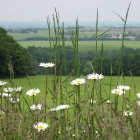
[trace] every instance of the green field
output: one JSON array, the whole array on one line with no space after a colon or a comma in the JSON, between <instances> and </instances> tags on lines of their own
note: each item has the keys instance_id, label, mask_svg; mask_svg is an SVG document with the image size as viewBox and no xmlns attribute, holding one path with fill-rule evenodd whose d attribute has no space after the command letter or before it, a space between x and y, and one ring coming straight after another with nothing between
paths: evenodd
<instances>
[{"instance_id":1,"label":"green field","mask_svg":"<svg viewBox=\"0 0 140 140\"><path fill-rule=\"evenodd\" d=\"M49 42L47 41L18 41L18 43L22 46L26 48L29 46L44 47L49 47ZM86 51L95 50L95 46L96 42L94 41L79 41L79 50ZM103 41L104 45L104 50L116 49L120 49L121 45L121 41ZM125 41L125 45L126 47L135 49L140 48L140 41ZM65 41L66 45L68 45L72 46L72 45L71 41L66 41L66 43ZM99 50L101 47L101 42L102 44L101 40L99 43L98 41L98 46Z\"/></svg>"},{"instance_id":2,"label":"green field","mask_svg":"<svg viewBox=\"0 0 140 140\"><path fill-rule=\"evenodd\" d=\"M102 93L105 99L109 98L110 94L113 100L114 95L110 93L110 90L115 88L118 85L127 85L131 87L131 91L130 92L131 99L135 99L135 94L138 92L140 92L140 87L139 85L140 81L140 77L131 77L127 76L125 77L121 77L113 76L111 81L111 77L109 76L105 76L102 82L102 88L103 86ZM14 84L18 86L22 86L23 88L23 93L27 99L28 100L30 101L28 95L25 95L26 91L32 88L39 88L41 90L41 94L38 97L38 99L44 97L45 91L46 82L45 81L46 76L45 75L41 75L39 76L30 76L28 81L28 78L18 78L14 80ZM75 78L71 77L70 77L63 86L63 92L65 92L64 94L67 96L66 94L73 90L73 86L70 85L70 82ZM85 90L91 90L92 84L92 80L87 80L86 85L88 85L89 89L86 89L84 85L81 85L81 92L84 96L85 92ZM48 88L51 89L52 89L53 81L53 76L48 76ZM62 80L65 81L65 79L68 77L63 77ZM65 84L67 84L67 89L65 88ZM31 84L31 88L29 82L29 80ZM85 78L86 80L86 77L82 77ZM60 86L59 83L58 86ZM50 93L49 95L51 95Z\"/></svg>"},{"instance_id":3,"label":"green field","mask_svg":"<svg viewBox=\"0 0 140 140\"><path fill-rule=\"evenodd\" d=\"M48 37L48 32L46 31L39 31L35 33L31 32L32 33L28 32L30 33L7 33L14 38L16 40L23 40L30 37Z\"/></svg>"},{"instance_id":4,"label":"green field","mask_svg":"<svg viewBox=\"0 0 140 140\"><path fill-rule=\"evenodd\" d=\"M138 92L139 90L140 92L140 87L139 85L140 81L140 77L136 76L132 77L128 76L126 76L123 78L124 77L119 77L119 78L118 80L118 76L113 76L112 79L113 83L112 81L112 85L115 85L118 81L120 85L121 84L122 84L126 83L124 84L129 85L135 84ZM39 75L37 76L29 76L30 84L31 82L31 87L34 88L36 87L42 89L44 92L45 90L45 80L46 76L44 75ZM15 85L22 86L26 89L29 89L30 87L28 82L28 78L24 77L26 78L15 78L14 81ZM109 84L111 77L109 76L105 76L103 80L104 84ZM50 80L49 85L53 79L53 76L48 76L49 82ZM70 82L73 78L74 77L70 77L68 81ZM63 75L63 80L68 77L64 76ZM86 76L82 76L82 77L86 79ZM6 81L8 81L7 79Z\"/></svg>"},{"instance_id":5,"label":"green field","mask_svg":"<svg viewBox=\"0 0 140 140\"><path fill-rule=\"evenodd\" d=\"M12 35L14 39L18 41L20 40L21 41L27 39L25 38L35 37L39 37L48 38L48 33L47 29L45 30L44 28L43 30L39 30L35 32L30 32L30 31L26 33L20 33L16 32L12 33L13 32L8 32L8 33L11 37ZM95 35L95 28L80 28L79 33L79 37L83 38L86 37L93 37L91 36ZM110 34L121 34L123 29L121 28L113 28L108 32L106 33ZM139 34L140 30L140 28L127 28L126 31L127 34L130 31L134 33ZM65 29L65 37L69 37L70 31L70 29ZM101 28L98 33L99 34L100 34L106 31L107 30L109 29L107 28ZM54 36L54 34L55 33L51 32L51 36Z\"/></svg>"},{"instance_id":6,"label":"green field","mask_svg":"<svg viewBox=\"0 0 140 140\"><path fill-rule=\"evenodd\" d=\"M109 99L112 103L116 97L115 95L111 93L111 90L116 88L119 85L123 85L130 86L131 88L131 90L126 92L125 97L127 97L127 98L131 104L135 104L137 98L136 97L136 93L140 92L140 87L139 85L140 81L140 77L121 77L113 76L112 78L109 76L105 76L101 83L100 82L98 83L97 81L97 85L101 84L102 88L101 95L103 99L101 100L105 100L105 101ZM22 106L24 111L27 111L29 107L25 101L26 98L26 100L30 106L33 104L33 98L25 94L30 89L37 88L41 90L41 93L36 96L35 98L35 102L38 103L42 103L44 99L46 86L46 77L45 75L41 75L39 76L30 76L28 80L28 78L20 78L14 79L14 82L15 86L19 86L23 87L23 90L21 98L20 98ZM65 105L66 104L70 104L68 105L73 106L73 96L68 96L71 94L69 93L74 93L74 86L70 85L70 83L73 79L74 81L74 77L67 78L66 76L63 76L61 80L66 82L62 85L63 98L67 100L64 100ZM81 99L83 100L91 98L89 96L93 85L93 80L87 80L85 75L84 77L81 77L86 79L86 84L81 85L80 88ZM49 107L51 107L52 103L52 99L53 97L51 93L53 90L54 81L53 80L54 77L52 76L48 76L48 88L47 105ZM119 103L118 107L121 111L121 109L123 102L123 96L119 96ZM57 94L59 95L57 99L59 103L60 98L60 84L57 84L56 89L57 87ZM95 95L95 101L99 101L98 96L99 95ZM96 87L96 91L98 88L100 87ZM7 85L10 87L10 84ZM29 83L30 80L30 85Z\"/></svg>"},{"instance_id":7,"label":"green field","mask_svg":"<svg viewBox=\"0 0 140 140\"><path fill-rule=\"evenodd\" d=\"M26 33L19 33L15 32L15 33L8 32L8 35L12 36L20 45L26 48L29 46L44 47L49 47L49 43L46 39L46 41L41 41L35 39L40 38L49 38L47 29L42 29L44 30L38 30L35 32L30 32L30 31ZM80 28L79 31L79 38L83 38L84 41L79 41L79 50L82 51L88 51L95 50L95 41L85 41L84 39L89 38L94 38L95 40L95 28ZM103 41L104 45L104 50L117 49L119 49L121 46L121 41L105 41L105 40ZM126 47L135 49L140 48L140 41L125 41L125 45ZM121 34L122 32L122 28L113 28L106 34L113 34L111 35L117 34ZM139 33L140 29L138 28L127 28L126 31L126 35L129 31L130 32L137 34ZM68 39L70 39L70 29L65 29L65 37ZM107 30L107 28L101 28L98 33L99 34L100 34ZM72 46L72 42L70 41L65 41L66 45ZM100 50L102 41L99 41L98 43L98 47ZM26 39L28 38L34 38L35 40L31 41L27 41ZM54 35L54 33L52 30L51 32L51 37L55 36Z\"/></svg>"},{"instance_id":8,"label":"green field","mask_svg":"<svg viewBox=\"0 0 140 140\"><path fill-rule=\"evenodd\" d=\"M14 39L18 41L22 41L28 38L35 37L41 37L46 38L50 37L48 35L48 31L46 30L40 30L36 32L21 33L7 33L14 38ZM95 28L94 30L90 28L89 29L87 28L82 28L84 29L80 29L79 37L82 38L86 37L90 37L94 35L95 35ZM70 31L67 29L65 29L65 34L66 32L65 37L71 38L70 37ZM54 35L54 32L51 32L51 37L55 36ZM120 30L117 31L119 32L114 31L116 32L110 32L113 33L120 33ZM102 30L102 32L99 32L99 34L103 32L104 31L106 30Z\"/></svg>"},{"instance_id":9,"label":"green field","mask_svg":"<svg viewBox=\"0 0 140 140\"><path fill-rule=\"evenodd\" d=\"M137 116L135 109L135 106L139 111L139 106L136 106L136 102L138 100L136 97L136 93L140 91L140 87L139 85L140 81L140 77L115 77L105 76L103 80L95 80L93 83L93 80L86 80L86 84L83 84L79 86L73 86L69 84L75 78L71 76L68 80L67 77L58 77L62 78L62 82L58 82L56 85L53 81L54 76L48 76L48 93L46 97L45 87L46 83L45 81L46 77L44 74L40 76L33 76L28 78L30 79L24 78L18 78L14 80L14 84L23 87L23 92L15 96L20 98L20 102L16 104L11 104L8 98L4 98L0 100L2 102L6 113L3 115L1 121L2 121L3 133L7 133L7 126L11 130L16 127L18 130L12 132L12 135L9 130L8 134L10 135L5 135L16 139L24 139L21 137L26 137L27 130L33 132L34 136L35 137L40 139L40 133L35 131L33 127L38 121L48 123L49 127L42 135L48 134L47 137L51 140L49 135L52 131L50 130L56 131L57 136L55 137L59 140L62 140L63 132L61 135L57 132L62 132L61 127L66 127L65 135L69 133L70 139L74 139L70 137L72 137L73 133L76 134L74 130L68 131L66 129L69 125L71 129L75 122L80 121L80 128L85 128L87 132L87 122L89 121L85 122L86 119L90 117L95 120L94 126L91 122L91 126L96 128L100 135L100 130L98 127L98 123L104 123L110 124L110 128L116 132L117 127L117 132L121 133L118 124L118 119L124 122L123 125L119 124L123 127L128 126L126 127L131 128L129 121L129 116L124 116L123 113L128 110L133 111L133 117L130 116L133 121L135 121ZM124 95L120 96L111 94L111 89L115 89L117 85L123 85L121 84L130 86L131 90L127 91ZM33 88L38 88L42 91L34 97L32 96L26 95L26 91ZM50 109L59 105L69 105L68 109L57 111L51 112ZM43 108L42 110L31 110L30 106L34 104L42 104ZM91 99L93 92L94 94L94 103L90 103ZM58 93L53 96L53 88L54 84L56 88L55 93ZM114 116L116 108L117 106L117 115ZM106 124L101 127L106 130ZM78 101L80 102L80 106L76 106ZM74 112L80 110L81 112L78 114ZM56 122L58 130L54 128ZM86 137L79 139L83 140L87 139L87 136ZM92 109L91 113L88 113L89 109ZM109 99L111 103L105 102ZM83 129L81 131L78 127L78 131L83 132ZM130 137L133 133L130 130ZM9 113L8 118L5 114ZM93 110L95 113L92 115ZM7 85L9 88L10 84ZM29 80L31 84L30 87ZM94 86L94 91L92 90ZM14 92L10 94L15 94ZM136 123L140 122L138 120ZM56 101L54 105L54 101ZM80 117L78 116L80 113ZM134 122L131 123L135 124Z\"/></svg>"}]
</instances>

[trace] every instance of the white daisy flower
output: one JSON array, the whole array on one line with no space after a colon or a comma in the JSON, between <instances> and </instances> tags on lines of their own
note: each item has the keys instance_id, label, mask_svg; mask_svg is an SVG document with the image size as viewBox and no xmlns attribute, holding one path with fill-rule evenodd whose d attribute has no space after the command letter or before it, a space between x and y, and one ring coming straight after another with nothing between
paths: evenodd
<instances>
[{"instance_id":1,"label":"white daisy flower","mask_svg":"<svg viewBox=\"0 0 140 140\"><path fill-rule=\"evenodd\" d=\"M139 99L140 97L140 93L137 93L136 95Z\"/></svg>"},{"instance_id":2,"label":"white daisy flower","mask_svg":"<svg viewBox=\"0 0 140 140\"><path fill-rule=\"evenodd\" d=\"M42 110L42 104L34 105L34 103L31 107L30 105L30 109L33 110Z\"/></svg>"},{"instance_id":3,"label":"white daisy flower","mask_svg":"<svg viewBox=\"0 0 140 140\"><path fill-rule=\"evenodd\" d=\"M14 88L10 87L8 88L4 88L3 91L8 93L13 92L21 92L22 91L22 87L18 87Z\"/></svg>"},{"instance_id":4,"label":"white daisy flower","mask_svg":"<svg viewBox=\"0 0 140 140\"><path fill-rule=\"evenodd\" d=\"M14 92L14 88L8 87L10 88L4 88L3 91L7 93Z\"/></svg>"},{"instance_id":5,"label":"white daisy flower","mask_svg":"<svg viewBox=\"0 0 140 140\"><path fill-rule=\"evenodd\" d=\"M51 108L50 111L52 112L53 111L57 111L57 108Z\"/></svg>"},{"instance_id":6,"label":"white daisy flower","mask_svg":"<svg viewBox=\"0 0 140 140\"><path fill-rule=\"evenodd\" d=\"M4 81L0 81L0 87L6 84L8 83Z\"/></svg>"},{"instance_id":7,"label":"white daisy flower","mask_svg":"<svg viewBox=\"0 0 140 140\"><path fill-rule=\"evenodd\" d=\"M95 132L97 135L99 133L96 129Z\"/></svg>"},{"instance_id":8,"label":"white daisy flower","mask_svg":"<svg viewBox=\"0 0 140 140\"><path fill-rule=\"evenodd\" d=\"M57 108L51 108L50 111L56 111L66 109L70 108L69 107L69 105L61 105L59 106L55 107Z\"/></svg>"},{"instance_id":9,"label":"white daisy flower","mask_svg":"<svg viewBox=\"0 0 140 140\"><path fill-rule=\"evenodd\" d=\"M57 106L57 110L59 110L68 109L69 107L69 105L59 105L61 106Z\"/></svg>"},{"instance_id":10,"label":"white daisy flower","mask_svg":"<svg viewBox=\"0 0 140 140\"><path fill-rule=\"evenodd\" d=\"M123 114L125 116L129 116L133 115L133 112L129 111L124 111Z\"/></svg>"},{"instance_id":11,"label":"white daisy flower","mask_svg":"<svg viewBox=\"0 0 140 140\"><path fill-rule=\"evenodd\" d=\"M72 134L72 137L75 137L75 134Z\"/></svg>"},{"instance_id":12,"label":"white daisy flower","mask_svg":"<svg viewBox=\"0 0 140 140\"><path fill-rule=\"evenodd\" d=\"M116 87L119 89L126 90L130 90L130 88L131 87L127 86L120 85Z\"/></svg>"},{"instance_id":13,"label":"white daisy flower","mask_svg":"<svg viewBox=\"0 0 140 140\"><path fill-rule=\"evenodd\" d=\"M34 126L33 127L39 131L45 131L45 130L48 126L48 124L46 123L41 122L34 124Z\"/></svg>"},{"instance_id":14,"label":"white daisy flower","mask_svg":"<svg viewBox=\"0 0 140 140\"><path fill-rule=\"evenodd\" d=\"M106 101L108 105L109 104L112 102L109 100Z\"/></svg>"},{"instance_id":15,"label":"white daisy flower","mask_svg":"<svg viewBox=\"0 0 140 140\"><path fill-rule=\"evenodd\" d=\"M36 110L36 105L32 104L34 105L30 106L31 111L32 110Z\"/></svg>"},{"instance_id":16,"label":"white daisy flower","mask_svg":"<svg viewBox=\"0 0 140 140\"><path fill-rule=\"evenodd\" d=\"M42 108L42 104L38 104L36 107L36 109L41 110Z\"/></svg>"},{"instance_id":17,"label":"white daisy flower","mask_svg":"<svg viewBox=\"0 0 140 140\"><path fill-rule=\"evenodd\" d=\"M80 78L82 79L78 78L69 83L72 85L78 85L86 83L85 79Z\"/></svg>"},{"instance_id":18,"label":"white daisy flower","mask_svg":"<svg viewBox=\"0 0 140 140\"><path fill-rule=\"evenodd\" d=\"M40 90L38 89L31 89L27 91L26 94L30 96L34 96L32 95L36 96L39 92L40 94Z\"/></svg>"},{"instance_id":19,"label":"white daisy flower","mask_svg":"<svg viewBox=\"0 0 140 140\"><path fill-rule=\"evenodd\" d=\"M92 103L96 103L96 100L94 100L90 99L89 102Z\"/></svg>"},{"instance_id":20,"label":"white daisy flower","mask_svg":"<svg viewBox=\"0 0 140 140\"><path fill-rule=\"evenodd\" d=\"M10 98L9 101L10 99L11 103L18 103L19 102L19 98Z\"/></svg>"},{"instance_id":21,"label":"white daisy flower","mask_svg":"<svg viewBox=\"0 0 140 140\"><path fill-rule=\"evenodd\" d=\"M2 97L11 97L13 95L6 93L2 93Z\"/></svg>"},{"instance_id":22,"label":"white daisy flower","mask_svg":"<svg viewBox=\"0 0 140 140\"><path fill-rule=\"evenodd\" d=\"M13 95L6 93L0 93L0 96L5 97L11 97Z\"/></svg>"},{"instance_id":23,"label":"white daisy flower","mask_svg":"<svg viewBox=\"0 0 140 140\"><path fill-rule=\"evenodd\" d=\"M137 101L136 103L139 107L140 105L140 101Z\"/></svg>"},{"instance_id":24,"label":"white daisy flower","mask_svg":"<svg viewBox=\"0 0 140 140\"><path fill-rule=\"evenodd\" d=\"M21 92L23 88L24 87L17 87L13 89L15 90L13 91L17 92Z\"/></svg>"},{"instance_id":25,"label":"white daisy flower","mask_svg":"<svg viewBox=\"0 0 140 140\"><path fill-rule=\"evenodd\" d=\"M95 79L96 80L103 79L105 77L101 74L94 73L92 74L87 75L87 79Z\"/></svg>"},{"instance_id":26,"label":"white daisy flower","mask_svg":"<svg viewBox=\"0 0 140 140\"><path fill-rule=\"evenodd\" d=\"M125 91L121 89L115 89L111 90L111 92L112 94L121 95L125 94Z\"/></svg>"},{"instance_id":27,"label":"white daisy flower","mask_svg":"<svg viewBox=\"0 0 140 140\"><path fill-rule=\"evenodd\" d=\"M47 68L50 67L54 67L56 65L53 63L40 63L40 65L39 66Z\"/></svg>"}]
</instances>

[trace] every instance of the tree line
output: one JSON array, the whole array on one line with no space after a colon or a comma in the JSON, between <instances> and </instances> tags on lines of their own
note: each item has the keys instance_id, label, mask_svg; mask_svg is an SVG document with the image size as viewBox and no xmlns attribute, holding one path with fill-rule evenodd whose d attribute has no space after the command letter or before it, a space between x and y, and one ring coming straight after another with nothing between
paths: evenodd
<instances>
[{"instance_id":1,"label":"tree line","mask_svg":"<svg viewBox=\"0 0 140 140\"><path fill-rule=\"evenodd\" d=\"M108 51L107 50L102 52L102 55L100 52L97 54L96 55L95 51L79 52L80 64L80 72L82 75L86 75L93 72L101 73L105 75L118 75L118 74L120 63L122 64L123 74L127 76L128 76L131 74L138 76L140 75L140 68L139 70L140 64L140 49L137 49L125 48L122 57L121 55L121 51L113 49ZM32 65L34 72L33 74L45 74L46 71L38 67L39 63L42 62L54 62L53 55L54 55L52 50L50 48L46 48L30 46L30 47L27 48L27 51L31 57ZM64 61L66 66L66 70L65 72L63 67L62 71L62 74L65 75L73 75L74 56L74 52L72 47L70 46L66 46L65 49L65 53L63 63ZM60 53L58 48L57 53L58 56ZM55 61L57 62L57 67L59 67L59 62Z\"/></svg>"}]
</instances>

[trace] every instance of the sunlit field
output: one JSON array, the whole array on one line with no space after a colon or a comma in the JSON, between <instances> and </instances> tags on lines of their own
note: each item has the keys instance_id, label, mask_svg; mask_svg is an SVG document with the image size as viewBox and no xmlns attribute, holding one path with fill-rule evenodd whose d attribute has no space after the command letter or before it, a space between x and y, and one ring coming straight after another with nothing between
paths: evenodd
<instances>
[{"instance_id":1,"label":"sunlit field","mask_svg":"<svg viewBox=\"0 0 140 140\"><path fill-rule=\"evenodd\" d=\"M8 82L7 84L1 87L1 91L8 87L18 87L22 86L22 91L16 92L17 91L10 92L10 89L7 93L8 95L12 95L12 98L4 96L4 92L1 98L2 111L1 114L1 120L4 125L5 126L1 126L3 134L6 133L11 138L33 138L37 139L38 135L43 139L47 137L49 139L53 139L54 135L59 139L64 139L67 137L68 139L79 138L84 140L88 135L83 134L84 138L78 135L75 131L80 131L77 133L89 133L94 125L95 131L95 135L96 139L105 138L105 137L100 135L103 133L109 133L108 131L109 127L112 134L107 137L119 137L116 133L121 126L119 124L118 119L121 119L123 126L130 129L129 131L133 134L133 125L137 125L136 113L139 113L139 108L137 103L138 99L137 94L140 90L139 84L140 82L140 78L131 76L127 77L121 76L120 77L116 76L105 76L100 79L91 79L87 76L81 76L78 78L86 79L85 83L78 83L78 85L72 84L72 81L76 78L72 76L65 76L43 75L40 76L31 76L24 78L16 78L11 82L7 79L3 80ZM130 88L119 95L119 93L113 93L112 90L117 88L120 84ZM38 89L41 91L37 94L32 96L26 93L31 89ZM44 124L39 124L43 127L35 127L38 121L41 122L47 123L49 126L46 131L42 128L46 129ZM129 124L129 119L132 119L136 121L134 124ZM123 131L124 135L118 135L121 139L125 137L126 133ZM80 124L79 128L72 128L79 122ZM31 107L34 105L41 105L40 108ZM4 118L8 115L7 122ZM26 128L26 130L20 129L22 127ZM10 126L10 131L6 130ZM52 133L52 129L56 131L52 134ZM67 135L63 134L67 131ZM109 116L113 114L116 116ZM16 122L12 119L15 118ZM114 128L111 127L115 124ZM15 99L12 102L11 99ZM132 112L132 118L130 117ZM90 120L86 120L88 117ZM131 133L127 133L128 136ZM15 131L16 135L13 133ZM19 102L16 100L19 99ZM90 112L93 111L93 114ZM28 130L28 133L25 132ZM16 125L16 129L14 128Z\"/></svg>"},{"instance_id":2,"label":"sunlit field","mask_svg":"<svg viewBox=\"0 0 140 140\"><path fill-rule=\"evenodd\" d=\"M29 46L44 47L49 47L49 42L47 41L19 41L18 43L22 46L26 48ZM96 47L95 46L96 42L94 41L79 41L79 51L91 51L95 50ZM103 41L104 42L104 50L108 50L117 49L117 50L121 48L121 41ZM140 48L140 41L125 41L125 45L127 48L131 48L135 49ZM66 45L71 46L72 46L72 42L70 41L65 41ZM99 43L99 47L98 45L99 50L100 50L102 42L102 41L100 42Z\"/></svg>"},{"instance_id":3,"label":"sunlit field","mask_svg":"<svg viewBox=\"0 0 140 140\"><path fill-rule=\"evenodd\" d=\"M102 95L105 101L106 100L108 99L113 100L114 95L112 94L111 93L111 89L113 89L117 87L119 85L126 85L131 87L131 88L130 92L127 92L126 96L130 95L130 99L133 101L135 101L136 97L136 93L140 92L140 87L139 85L140 81L140 77L135 77L137 76L132 77L128 76L122 77L112 76L114 77L108 76L104 76L104 78L102 81ZM32 100L25 94L27 90L28 90L31 88L37 88L41 90L41 93L38 95L37 100L41 100L44 96L45 95L46 81L46 76L44 75L40 75L42 76L30 76L27 78L15 78L14 80L14 84L17 86L21 86L22 84L23 90L23 94L30 103L32 103ZM65 81L67 78L67 83L64 84L63 87L65 93L64 93L66 97L68 96L67 94L72 91L73 91L73 86L69 83L75 78L73 77L62 76L62 81ZM86 94L85 92L87 89L90 90L92 86L92 80L88 80L86 76L82 76L81 78L87 79L85 85L81 85L81 92L82 96L86 96ZM53 76L48 76L48 86L52 91L53 83ZM51 92L50 94L48 94L49 101L51 104L51 99L50 99L52 95L51 96ZM66 90L65 84L67 84L67 88ZM4 80L7 81L8 83L8 80ZM11 84L7 85L10 86L10 85ZM68 93L65 92L68 91Z\"/></svg>"},{"instance_id":4,"label":"sunlit field","mask_svg":"<svg viewBox=\"0 0 140 140\"><path fill-rule=\"evenodd\" d=\"M140 77L136 76L131 76L133 77L127 76L123 77L119 77L119 80L117 76L109 77L111 76L104 76L103 83L105 87L105 88L109 90L108 88L110 85L111 83L112 87L118 86L117 85L117 81L118 83L118 84L123 85L121 84L125 84L132 87L133 92L134 90L134 85L135 87L135 91L138 92L140 91L139 82L140 84ZM45 81L46 76L45 75L41 75L39 76L29 76L28 78L24 77L26 78L15 78L14 81L15 85L19 86L22 85L23 89L24 92L30 88L29 82L29 80L31 84L31 88L33 88L38 87L42 92L43 95L45 91ZM49 84L50 88L52 86L53 78L53 76L48 76L48 80L50 81ZM72 88L72 85L71 87L70 82L73 78L74 80L74 77L69 77L68 83L67 84L69 85L68 88ZM64 81L67 77L68 76L63 76L62 80L63 79ZM88 82L85 84L91 84L91 82L89 79ZM81 76L84 78L86 78L86 76ZM112 79L112 81L110 84L110 80ZM9 80L4 79L7 81Z\"/></svg>"}]
</instances>

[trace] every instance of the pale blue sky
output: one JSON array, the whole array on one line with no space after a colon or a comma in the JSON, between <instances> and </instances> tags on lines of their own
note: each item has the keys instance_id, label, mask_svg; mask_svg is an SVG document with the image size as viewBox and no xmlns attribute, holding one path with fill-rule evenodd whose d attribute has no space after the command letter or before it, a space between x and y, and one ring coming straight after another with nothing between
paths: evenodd
<instances>
[{"instance_id":1,"label":"pale blue sky","mask_svg":"<svg viewBox=\"0 0 140 140\"><path fill-rule=\"evenodd\" d=\"M101 21L119 21L119 19L112 11L118 12L121 16L125 15L126 10L130 1L130 0L0 0L0 21L40 21L38 22L46 21L46 17L52 15L54 11L54 6L59 12L59 14L62 21L74 21L78 17L80 21L95 21L96 17L96 9L99 8L99 17ZM132 22L140 22L140 0L131 0L132 4L131 7L129 15L129 21Z\"/></svg>"}]
</instances>

